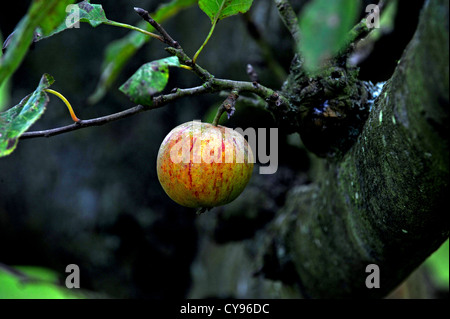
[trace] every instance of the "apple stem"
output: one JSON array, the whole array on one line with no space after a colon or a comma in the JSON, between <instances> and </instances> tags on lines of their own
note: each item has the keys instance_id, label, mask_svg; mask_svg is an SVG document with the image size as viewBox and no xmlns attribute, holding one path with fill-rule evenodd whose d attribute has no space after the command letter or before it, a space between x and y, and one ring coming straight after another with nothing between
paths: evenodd
<instances>
[{"instance_id":1,"label":"apple stem","mask_svg":"<svg viewBox=\"0 0 450 319\"><path fill-rule=\"evenodd\" d=\"M220 118L225 111L226 110L223 104L221 104L212 123L215 126L217 126L219 122Z\"/></svg>"}]
</instances>

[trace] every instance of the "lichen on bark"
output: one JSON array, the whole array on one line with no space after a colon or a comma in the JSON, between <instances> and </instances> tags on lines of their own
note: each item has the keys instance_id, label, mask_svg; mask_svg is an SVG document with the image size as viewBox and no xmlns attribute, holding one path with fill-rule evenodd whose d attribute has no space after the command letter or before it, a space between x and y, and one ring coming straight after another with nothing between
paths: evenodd
<instances>
[{"instance_id":1,"label":"lichen on bark","mask_svg":"<svg viewBox=\"0 0 450 319\"><path fill-rule=\"evenodd\" d=\"M282 88L282 95L287 97L290 103L287 107L281 108L274 106L269 106L269 110L273 113L278 121L279 125L291 132L299 133L305 146L312 152L321 157L340 159L354 143L361 131L374 99L375 86L370 82L365 82L358 79L358 68L347 64L347 54L339 58L331 60L319 73L312 75L305 72L301 58L297 56L293 59L289 75Z\"/></svg>"}]
</instances>

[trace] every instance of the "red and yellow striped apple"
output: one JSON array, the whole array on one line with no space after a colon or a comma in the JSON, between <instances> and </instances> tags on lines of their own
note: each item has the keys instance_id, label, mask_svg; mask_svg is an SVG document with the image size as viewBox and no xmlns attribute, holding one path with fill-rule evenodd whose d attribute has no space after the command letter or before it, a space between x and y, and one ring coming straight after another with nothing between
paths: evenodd
<instances>
[{"instance_id":1,"label":"red and yellow striped apple","mask_svg":"<svg viewBox=\"0 0 450 319\"><path fill-rule=\"evenodd\" d=\"M158 178L163 188L169 197L180 205L193 208L210 208L227 204L237 198L242 192L251 178L253 167L253 153L247 142L241 134L227 127L194 121L190 121L175 128L164 138L159 150L157 160L157 170Z\"/></svg>"}]
</instances>

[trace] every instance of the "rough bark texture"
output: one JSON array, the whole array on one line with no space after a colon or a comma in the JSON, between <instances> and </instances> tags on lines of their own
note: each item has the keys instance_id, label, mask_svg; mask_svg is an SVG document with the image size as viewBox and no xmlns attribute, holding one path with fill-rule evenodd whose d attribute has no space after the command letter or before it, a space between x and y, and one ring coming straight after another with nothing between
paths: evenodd
<instances>
[{"instance_id":1,"label":"rough bark texture","mask_svg":"<svg viewBox=\"0 0 450 319\"><path fill-rule=\"evenodd\" d=\"M356 143L340 161L317 160L316 182L291 189L284 206L269 226L257 232L253 238L238 242L218 243L214 238L214 230L220 222L219 216L232 216L231 207L221 215L210 214L198 220L200 229L210 230L200 241L199 253L192 269L193 283L190 297L226 296L239 297L296 297L317 298L384 297L426 259L449 236L448 215L444 207L445 197L449 190L448 131L448 0L426 2L418 28L391 78L373 107L363 130ZM368 289L364 282L368 275L365 271L367 264L378 264L381 274L381 289Z\"/></svg>"},{"instance_id":2,"label":"rough bark texture","mask_svg":"<svg viewBox=\"0 0 450 319\"><path fill-rule=\"evenodd\" d=\"M396 73L372 108L362 134L346 155L331 162L311 156L300 145L297 134L286 137L286 133L299 132L299 112L305 103L295 103L296 93L289 94L293 108L273 110L279 119L278 172L271 175L254 174L245 192L233 202L196 217L194 211L172 202L163 191L156 176L156 155L161 142L170 130L181 123L202 118L222 98L212 95L182 99L168 107L103 126L45 139L22 141L14 153L0 161L0 243L0 262L9 265L38 265L58 271L64 284L66 265L75 263L80 266L82 289L103 293L108 297L173 299L210 297L259 298L380 297L385 295L435 249L448 235L448 219L443 210L443 195L448 189L448 138L443 136L448 129L448 1L430 0L416 35L398 65ZM95 87L104 47L119 36L116 29L82 27L76 32L67 32L38 43L13 78L12 101L18 101L34 89L43 72L48 72L57 79L57 89L67 96L84 119L122 110L129 100L115 89L94 107L86 107L85 98ZM218 77L247 80L244 65L251 62L265 87L278 88L281 84L263 61L260 48L248 37L245 27L237 17L222 20L215 32L216 41L202 53L201 64ZM391 60L397 58L414 33L418 14L407 11L414 2L401 0L390 45L381 45L384 61L377 50L371 55L373 68L366 65L364 80L387 79L393 74ZM292 42L272 1L254 1L251 16L264 32L277 60L287 69L292 58ZM190 52L195 52L210 27L210 21L200 9L194 7L163 26ZM266 111L238 105L234 116L225 123L229 127L274 128L275 122ZM156 40L134 57L123 73L123 81L143 64L161 57L163 46ZM55 99L35 128L44 130L67 122L67 110ZM108 18L118 21L136 21L136 15L126 0L103 3ZM0 11L0 28L4 35L12 31L28 7L20 2L14 12ZM365 265L377 263L381 271L381 289L365 289ZM171 74L168 86L187 88L199 85L196 78L181 72ZM154 9L162 1L144 0L141 7ZM308 100L310 106L333 104L328 97L316 105L313 98ZM307 1L291 1L296 13ZM359 93L332 91L363 100ZM6 18L15 17L9 28L4 28ZM365 0L363 7L373 1Z\"/></svg>"}]
</instances>

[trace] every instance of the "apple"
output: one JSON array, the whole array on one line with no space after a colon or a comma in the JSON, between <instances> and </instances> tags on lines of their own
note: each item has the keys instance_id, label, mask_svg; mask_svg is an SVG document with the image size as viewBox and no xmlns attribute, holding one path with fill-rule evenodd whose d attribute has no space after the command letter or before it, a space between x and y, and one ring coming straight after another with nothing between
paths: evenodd
<instances>
[{"instance_id":1,"label":"apple","mask_svg":"<svg viewBox=\"0 0 450 319\"><path fill-rule=\"evenodd\" d=\"M250 180L253 169L253 154L250 146L241 134L229 128L220 125L216 126L198 121L191 121L175 127L165 138L160 147L157 158L157 172L158 178L164 190L170 198L180 205L193 208L210 208L227 204L237 198L242 192Z\"/></svg>"}]
</instances>

